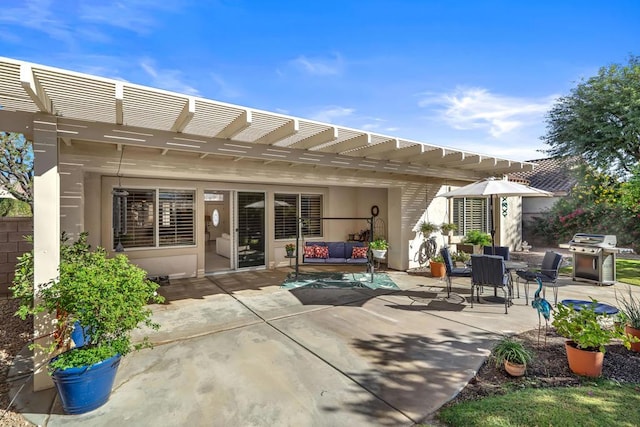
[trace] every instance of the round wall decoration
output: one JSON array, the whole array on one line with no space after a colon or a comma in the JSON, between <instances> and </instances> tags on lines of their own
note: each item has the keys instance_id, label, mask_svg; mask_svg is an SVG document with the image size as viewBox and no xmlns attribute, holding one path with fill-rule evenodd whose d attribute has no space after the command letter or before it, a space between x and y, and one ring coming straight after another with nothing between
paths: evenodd
<instances>
[{"instance_id":1,"label":"round wall decoration","mask_svg":"<svg viewBox=\"0 0 640 427\"><path fill-rule=\"evenodd\" d=\"M379 207L377 205L373 205L371 208L371 215L375 217L377 217L379 214Z\"/></svg>"},{"instance_id":2,"label":"round wall decoration","mask_svg":"<svg viewBox=\"0 0 640 427\"><path fill-rule=\"evenodd\" d=\"M220 219L219 215L219 211L216 209L214 209L212 213L212 222L214 227L217 227L219 224Z\"/></svg>"}]
</instances>

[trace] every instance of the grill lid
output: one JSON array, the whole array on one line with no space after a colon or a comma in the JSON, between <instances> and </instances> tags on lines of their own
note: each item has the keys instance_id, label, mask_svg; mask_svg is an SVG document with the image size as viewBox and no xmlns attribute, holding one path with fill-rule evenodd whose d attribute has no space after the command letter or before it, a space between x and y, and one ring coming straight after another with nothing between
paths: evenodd
<instances>
[{"instance_id":1,"label":"grill lid","mask_svg":"<svg viewBox=\"0 0 640 427\"><path fill-rule=\"evenodd\" d=\"M596 234L576 233L568 244L574 246L586 246L608 248L612 248L616 247L617 239L615 235L602 235Z\"/></svg>"}]
</instances>

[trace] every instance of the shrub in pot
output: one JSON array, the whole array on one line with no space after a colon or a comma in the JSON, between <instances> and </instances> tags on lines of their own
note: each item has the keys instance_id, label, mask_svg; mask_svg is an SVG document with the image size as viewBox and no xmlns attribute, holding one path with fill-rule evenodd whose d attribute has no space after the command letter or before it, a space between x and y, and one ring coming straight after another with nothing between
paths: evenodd
<instances>
[{"instance_id":1,"label":"shrub in pot","mask_svg":"<svg viewBox=\"0 0 640 427\"><path fill-rule=\"evenodd\" d=\"M560 303L554 311L552 324L555 328L558 334L568 339L565 345L569 366L572 371L579 375L594 377L600 376L602 372L602 364L607 344L614 339L620 339L625 347L630 348L630 339L621 326L617 325L609 326L606 321L609 315L596 313L595 309L597 304L596 300L591 298L592 304L574 308L573 304L566 306Z\"/></svg>"},{"instance_id":2,"label":"shrub in pot","mask_svg":"<svg viewBox=\"0 0 640 427\"><path fill-rule=\"evenodd\" d=\"M640 352L640 301L634 297L630 286L628 289L628 298L624 296L618 297L617 292L616 293L616 299L620 307L618 319L624 328L625 332L633 337L630 349L635 352Z\"/></svg>"},{"instance_id":3,"label":"shrub in pot","mask_svg":"<svg viewBox=\"0 0 640 427\"><path fill-rule=\"evenodd\" d=\"M92 251L86 243L86 233L77 242L68 245L64 236L58 278L39 288L35 305L32 297L23 299L19 314L46 312L57 317L56 339L47 350L54 355L49 364L49 369L61 399L65 412L74 414L86 412L97 408L108 400L120 358L130 352L150 345L146 338L140 343L132 343L131 332L142 324L155 329L160 326L151 321L151 311L146 304L153 302L163 302L156 292L158 285L146 279L146 272L133 264L122 254L109 258L103 247ZM76 321L88 332L85 345L69 349L69 336ZM23 295L25 283L18 287L18 296Z\"/></svg>"},{"instance_id":4,"label":"shrub in pot","mask_svg":"<svg viewBox=\"0 0 640 427\"><path fill-rule=\"evenodd\" d=\"M444 262L444 258L439 254L430 259L430 269L432 277L446 277L446 268Z\"/></svg>"},{"instance_id":5,"label":"shrub in pot","mask_svg":"<svg viewBox=\"0 0 640 427\"><path fill-rule=\"evenodd\" d=\"M457 230L458 226L454 223L442 223L440 227L441 233L444 235L448 235L452 232Z\"/></svg>"},{"instance_id":6,"label":"shrub in pot","mask_svg":"<svg viewBox=\"0 0 640 427\"><path fill-rule=\"evenodd\" d=\"M372 251L375 258L384 258L389 246L387 242L384 238L378 237L368 245Z\"/></svg>"},{"instance_id":7,"label":"shrub in pot","mask_svg":"<svg viewBox=\"0 0 640 427\"><path fill-rule=\"evenodd\" d=\"M289 243L285 245L285 249L287 256L293 256L295 251L295 244L291 243Z\"/></svg>"},{"instance_id":8,"label":"shrub in pot","mask_svg":"<svg viewBox=\"0 0 640 427\"><path fill-rule=\"evenodd\" d=\"M526 370L526 366L532 359L532 354L522 343L512 338L504 336L494 347L492 352L497 367L504 365L505 370L512 376L523 376Z\"/></svg>"},{"instance_id":9,"label":"shrub in pot","mask_svg":"<svg viewBox=\"0 0 640 427\"><path fill-rule=\"evenodd\" d=\"M489 234L482 232L478 230L470 230L464 237L461 243L463 244L472 245L474 253L483 253L482 246L488 246L492 244L491 236Z\"/></svg>"}]
</instances>

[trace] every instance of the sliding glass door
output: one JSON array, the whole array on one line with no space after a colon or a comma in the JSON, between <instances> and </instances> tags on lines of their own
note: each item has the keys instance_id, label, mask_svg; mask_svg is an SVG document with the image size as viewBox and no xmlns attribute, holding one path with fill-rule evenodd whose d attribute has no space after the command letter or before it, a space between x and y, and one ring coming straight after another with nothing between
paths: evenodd
<instances>
[{"instance_id":1,"label":"sliding glass door","mask_svg":"<svg viewBox=\"0 0 640 427\"><path fill-rule=\"evenodd\" d=\"M237 242L237 264L238 268L261 266L265 266L265 193L259 192L245 192L239 191L237 194L237 233L238 237Z\"/></svg>"}]
</instances>

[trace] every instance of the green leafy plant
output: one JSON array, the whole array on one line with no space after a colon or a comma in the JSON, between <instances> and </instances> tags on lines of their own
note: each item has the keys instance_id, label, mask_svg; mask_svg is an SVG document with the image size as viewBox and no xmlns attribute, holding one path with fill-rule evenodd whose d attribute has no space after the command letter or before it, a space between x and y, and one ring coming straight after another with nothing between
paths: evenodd
<instances>
[{"instance_id":1,"label":"green leafy plant","mask_svg":"<svg viewBox=\"0 0 640 427\"><path fill-rule=\"evenodd\" d=\"M458 251L451 254L452 260L452 261L456 262L467 263L470 259L470 255L463 251Z\"/></svg>"},{"instance_id":2,"label":"green leafy plant","mask_svg":"<svg viewBox=\"0 0 640 427\"><path fill-rule=\"evenodd\" d=\"M616 291L616 300L621 307L621 309L618 314L620 315L620 323L628 325L636 329L640 329L640 301L634 297L630 287L628 289L628 299L624 295L619 298Z\"/></svg>"},{"instance_id":3,"label":"green leafy plant","mask_svg":"<svg viewBox=\"0 0 640 427\"><path fill-rule=\"evenodd\" d=\"M496 366L501 366L505 360L511 363L521 365L525 365L532 361L532 354L521 342L509 337L504 336L494 347L492 353L495 360Z\"/></svg>"},{"instance_id":4,"label":"green leafy plant","mask_svg":"<svg viewBox=\"0 0 640 427\"><path fill-rule=\"evenodd\" d=\"M491 237L489 234L482 232L478 230L470 230L465 236L462 241L462 243L470 244L475 245L486 246L491 245L492 241L491 242Z\"/></svg>"},{"instance_id":5,"label":"green leafy plant","mask_svg":"<svg viewBox=\"0 0 640 427\"><path fill-rule=\"evenodd\" d=\"M447 235L451 232L455 231L459 228L458 227L455 223L442 223L440 227L442 234Z\"/></svg>"},{"instance_id":6,"label":"green leafy plant","mask_svg":"<svg viewBox=\"0 0 640 427\"><path fill-rule=\"evenodd\" d=\"M44 311L56 317L56 340L46 350L52 353L68 347L73 324L77 322L88 331L88 343L60 354L49 366L50 370L91 365L117 354L124 355L130 352L150 345L147 338L135 345L131 340L131 332L141 324L157 330L159 325L151 321L151 311L146 304L153 302L162 302L163 298L156 293L158 285L146 279L146 272L132 263L122 254L109 258L105 249L101 248L92 251L86 241L87 235L83 234L75 243L69 244L63 234L59 275L56 279L38 287L36 300L28 296L29 287L33 292L33 256L21 260L16 276L17 280L12 288L14 296L21 299L21 306L16 314L22 317Z\"/></svg>"},{"instance_id":7,"label":"green leafy plant","mask_svg":"<svg viewBox=\"0 0 640 427\"><path fill-rule=\"evenodd\" d=\"M389 246L386 240L382 238L378 237L373 241L369 244L369 247L374 250L387 250Z\"/></svg>"},{"instance_id":8,"label":"green leafy plant","mask_svg":"<svg viewBox=\"0 0 640 427\"><path fill-rule=\"evenodd\" d=\"M295 251L296 245L292 243L289 243L285 245L285 248L286 252L291 252Z\"/></svg>"},{"instance_id":9,"label":"green leafy plant","mask_svg":"<svg viewBox=\"0 0 640 427\"><path fill-rule=\"evenodd\" d=\"M432 262L443 263L445 262L443 256L439 254L436 255L431 258L431 260Z\"/></svg>"},{"instance_id":10,"label":"green leafy plant","mask_svg":"<svg viewBox=\"0 0 640 427\"><path fill-rule=\"evenodd\" d=\"M419 228L421 233L426 237L427 237L431 234L439 230L439 226L437 226L437 225L427 221L424 221L420 223Z\"/></svg>"},{"instance_id":11,"label":"green leafy plant","mask_svg":"<svg viewBox=\"0 0 640 427\"><path fill-rule=\"evenodd\" d=\"M572 304L568 305L559 304L554 310L552 324L555 328L558 334L574 342L578 348L584 350L606 352L605 345L614 339L619 339L628 350L632 343L621 325L615 325L611 326L605 325L606 314L596 314L595 309L598 300L591 298L593 304L584 306L579 310L575 310Z\"/></svg>"}]
</instances>

